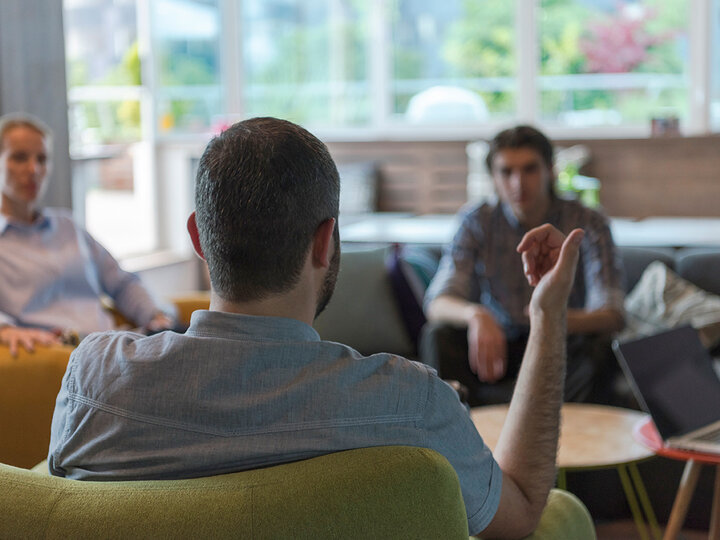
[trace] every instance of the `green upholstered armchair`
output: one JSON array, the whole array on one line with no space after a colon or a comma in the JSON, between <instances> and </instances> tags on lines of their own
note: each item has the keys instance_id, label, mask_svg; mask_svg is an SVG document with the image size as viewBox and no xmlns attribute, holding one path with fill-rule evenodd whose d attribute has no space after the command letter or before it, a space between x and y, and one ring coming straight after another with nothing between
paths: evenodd
<instances>
[{"instance_id":1,"label":"green upholstered armchair","mask_svg":"<svg viewBox=\"0 0 720 540\"><path fill-rule=\"evenodd\" d=\"M49 476L46 471L26 470L0 464L0 538L269 538L423 538L466 539L468 535L465 510L456 474L445 458L429 449L397 446L357 449L267 468L196 479L116 482L77 481ZM537 533L530 538L580 540L595 538L591 519L584 506L570 493L553 491Z\"/></svg>"}]
</instances>

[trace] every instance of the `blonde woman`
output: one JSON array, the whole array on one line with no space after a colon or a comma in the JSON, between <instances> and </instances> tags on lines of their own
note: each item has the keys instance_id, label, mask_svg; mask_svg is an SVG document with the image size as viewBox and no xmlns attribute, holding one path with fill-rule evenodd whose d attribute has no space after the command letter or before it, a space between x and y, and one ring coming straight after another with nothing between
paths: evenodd
<instances>
[{"instance_id":1,"label":"blonde woman","mask_svg":"<svg viewBox=\"0 0 720 540\"><path fill-rule=\"evenodd\" d=\"M12 355L16 355L20 346L32 351L36 344L49 345L61 342L63 334L84 335L113 328L113 317L101 306L100 295L108 295L121 313L134 322L154 331L169 327L173 322L158 306L136 276L121 269L115 259L82 228L74 223L69 211L62 209L44 209L39 207L39 201L46 188L51 164L51 131L41 122L27 114L0 116L0 343L8 346Z\"/></svg>"}]
</instances>

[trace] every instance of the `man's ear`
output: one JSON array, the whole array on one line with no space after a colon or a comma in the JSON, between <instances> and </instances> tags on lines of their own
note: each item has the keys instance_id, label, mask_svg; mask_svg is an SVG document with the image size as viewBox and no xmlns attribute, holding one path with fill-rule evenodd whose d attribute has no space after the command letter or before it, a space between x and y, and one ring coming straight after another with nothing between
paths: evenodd
<instances>
[{"instance_id":1,"label":"man's ear","mask_svg":"<svg viewBox=\"0 0 720 540\"><path fill-rule=\"evenodd\" d=\"M187 229L193 245L194 249L198 256L205 260L205 259L199 239L199 234L196 221L196 213L193 211L190 215L187 221Z\"/></svg>"},{"instance_id":2,"label":"man's ear","mask_svg":"<svg viewBox=\"0 0 720 540\"><path fill-rule=\"evenodd\" d=\"M337 221L333 218L329 218L321 223L315 231L312 248L312 261L315 266L325 268L329 266L333 253L333 234Z\"/></svg>"}]
</instances>

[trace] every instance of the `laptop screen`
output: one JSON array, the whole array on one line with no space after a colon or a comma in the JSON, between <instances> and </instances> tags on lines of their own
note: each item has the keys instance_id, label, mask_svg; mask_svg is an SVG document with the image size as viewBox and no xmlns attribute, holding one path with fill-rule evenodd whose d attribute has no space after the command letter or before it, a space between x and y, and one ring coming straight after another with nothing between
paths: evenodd
<instances>
[{"instance_id":1,"label":"laptop screen","mask_svg":"<svg viewBox=\"0 0 720 540\"><path fill-rule=\"evenodd\" d=\"M634 341L613 344L616 355L632 386L639 403L651 416L663 439L681 435L720 420L720 381L712 365L712 359L701 343L696 331L692 327L686 326Z\"/></svg>"}]
</instances>

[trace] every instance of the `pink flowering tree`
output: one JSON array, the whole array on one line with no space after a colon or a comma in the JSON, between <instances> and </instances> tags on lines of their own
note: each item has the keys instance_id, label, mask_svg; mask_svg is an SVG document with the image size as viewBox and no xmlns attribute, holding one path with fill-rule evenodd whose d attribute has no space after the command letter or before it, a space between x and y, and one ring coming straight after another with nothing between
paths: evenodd
<instances>
[{"instance_id":1,"label":"pink flowering tree","mask_svg":"<svg viewBox=\"0 0 720 540\"><path fill-rule=\"evenodd\" d=\"M668 31L653 35L648 29L648 22L657 16L657 10L620 2L616 13L600 21L593 21L588 24L588 36L580 40L580 49L585 53L587 73L623 73L635 71L642 65L652 61L652 49L671 39L675 33Z\"/></svg>"}]
</instances>

